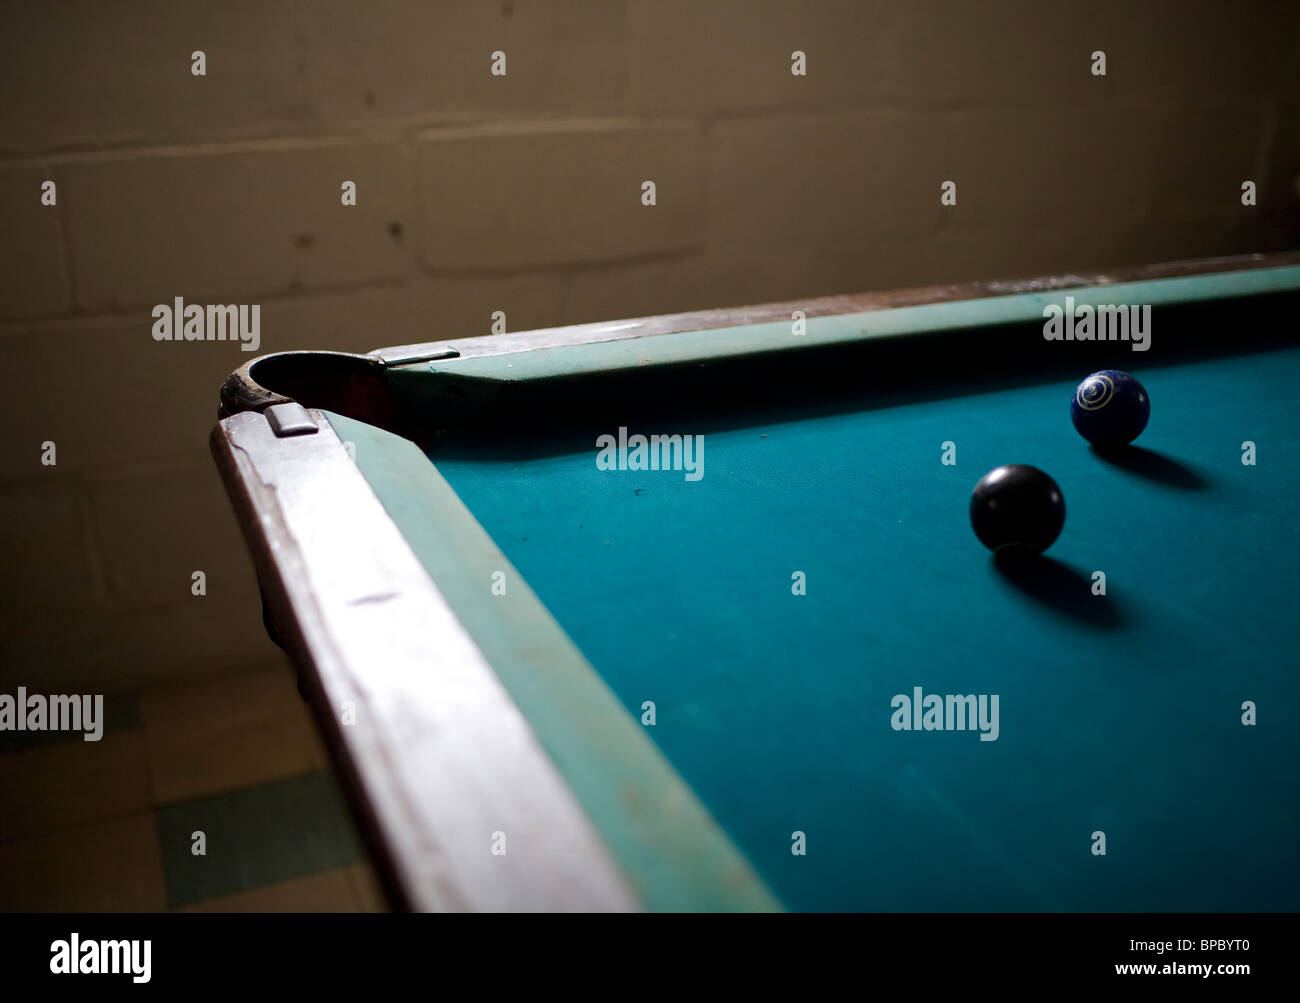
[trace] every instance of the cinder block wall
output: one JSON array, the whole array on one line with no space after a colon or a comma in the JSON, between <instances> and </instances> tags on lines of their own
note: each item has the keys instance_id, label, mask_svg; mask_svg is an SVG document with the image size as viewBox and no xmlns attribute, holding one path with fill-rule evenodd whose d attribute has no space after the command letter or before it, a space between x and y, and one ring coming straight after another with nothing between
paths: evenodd
<instances>
[{"instance_id":1,"label":"cinder block wall","mask_svg":"<svg viewBox=\"0 0 1300 1003\"><path fill-rule=\"evenodd\" d=\"M941 0L487 0L380 2L274 0L210 3L65 1L0 6L0 372L4 387L0 450L0 670L7 685L125 689L276 657L262 632L254 580L206 446L220 378L250 357L233 344L154 342L150 307L173 301L261 304L262 352L305 347L348 350L488 332L492 311L504 310L513 329L879 288L1294 247L1300 230L1300 9L1292 2L945 2ZM940 207L939 184L957 182L958 206ZM640 205L641 181L657 182L658 206ZM1241 206L1241 181L1258 183L1258 206ZM358 206L340 206L342 181L357 182ZM190 595L193 570L208 574L208 595ZM807 76L790 74L792 51L807 53ZM1092 51L1106 52L1107 76L1090 73ZM57 182L57 205L41 205L43 181ZM191 75L192 51L206 53L206 76ZM490 74L492 52L506 53L506 76ZM57 444L57 466L40 464L45 441Z\"/></svg>"}]
</instances>

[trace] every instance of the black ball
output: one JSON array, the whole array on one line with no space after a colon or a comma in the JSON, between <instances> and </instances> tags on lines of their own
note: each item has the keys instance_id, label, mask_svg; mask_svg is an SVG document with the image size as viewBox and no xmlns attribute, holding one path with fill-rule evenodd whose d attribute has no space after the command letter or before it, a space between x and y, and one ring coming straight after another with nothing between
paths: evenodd
<instances>
[{"instance_id":1,"label":"black ball","mask_svg":"<svg viewBox=\"0 0 1300 1003\"><path fill-rule=\"evenodd\" d=\"M976 485L970 500L970 518L975 534L984 545L996 553L1009 547L1037 553L1047 549L1059 536L1065 521L1065 505L1062 492L1052 477L1031 465L1013 464L998 467L985 475Z\"/></svg>"},{"instance_id":2,"label":"black ball","mask_svg":"<svg viewBox=\"0 0 1300 1003\"><path fill-rule=\"evenodd\" d=\"M1104 370L1090 375L1078 385L1071 401L1071 417L1076 430L1087 440L1100 448L1113 448L1126 445L1138 437L1148 424L1150 410L1149 398L1142 384L1129 374L1118 370Z\"/></svg>"}]
</instances>

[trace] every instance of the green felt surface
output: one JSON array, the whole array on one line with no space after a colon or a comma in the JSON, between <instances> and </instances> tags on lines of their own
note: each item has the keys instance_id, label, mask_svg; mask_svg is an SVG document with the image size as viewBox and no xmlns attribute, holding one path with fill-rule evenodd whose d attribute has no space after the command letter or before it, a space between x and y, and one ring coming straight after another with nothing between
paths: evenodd
<instances>
[{"instance_id":1,"label":"green felt surface","mask_svg":"<svg viewBox=\"0 0 1300 1003\"><path fill-rule=\"evenodd\" d=\"M1300 287L1300 268L1282 268L919 306L810 320L801 339L784 322L400 366L388 374L395 393L431 417L430 464L409 442L331 415L387 509L504 682L636 887L652 908L762 907L770 902L747 862L785 905L798 909L937 910L1287 910L1300 906L1300 872L1293 849L1300 812L1296 595L1299 348L1276 348L1295 302L1275 293ZM999 568L973 537L966 514L971 487L990 467L1034 463L1055 476L1067 499L1067 526L1046 560L1012 574ZM1103 357L1143 379L1154 403L1151 424L1137 446L1107 460L1073 432L1067 405L1085 359ZM1045 343L1041 335L1042 307L1072 296L1080 303L1155 303L1155 351ZM630 432L705 436L704 473L597 469L596 435ZM976 731L895 730L894 697L923 694L998 696L998 739L981 742ZM508 596L490 594L492 571L506 571ZM1258 465L1240 463L1244 440L1257 443ZM1242 726L1242 702L1257 704L1258 725ZM944 442L956 443L956 466L940 463ZM1092 594L1094 572L1106 573L1108 595ZM807 595L792 594L794 574L806 575ZM1094 855L1095 833L1105 833L1107 854ZM790 852L798 832L808 852Z\"/></svg>"},{"instance_id":2,"label":"green felt surface","mask_svg":"<svg viewBox=\"0 0 1300 1003\"><path fill-rule=\"evenodd\" d=\"M1026 909L1171 910L1294 909L1300 902L1300 875L1294 851L1300 788L1297 778L1297 532L1294 501L1300 450L1295 433L1300 350L1135 370L1150 391L1154 417L1138 448L1116 463L1099 458L1074 433L1066 411L1072 384L1048 383L919 403L717 428L707 432L704 479L692 484L679 472L598 471L593 440L574 450L547 443L432 450L438 468L632 715L653 699L659 715L650 735L781 898L794 909ZM1068 502L1066 530L1032 581L1008 579L973 538L965 513L971 486L987 469L1005 462L1035 463L1057 478ZM986 743L970 732L897 732L890 727L892 696L924 693L1000 695L1000 737ZM1243 728L1241 703L1258 702L1260 725ZM1242 441L1258 443L1259 465L1241 465ZM957 466L940 465L940 443L957 443ZM1109 595L1090 595L1093 571L1107 573ZM807 573L808 595L791 595L791 572ZM793 831L807 834L807 856L790 854ZM1093 831L1107 836L1107 856L1091 853ZM632 431L691 433L690 426Z\"/></svg>"}]
</instances>

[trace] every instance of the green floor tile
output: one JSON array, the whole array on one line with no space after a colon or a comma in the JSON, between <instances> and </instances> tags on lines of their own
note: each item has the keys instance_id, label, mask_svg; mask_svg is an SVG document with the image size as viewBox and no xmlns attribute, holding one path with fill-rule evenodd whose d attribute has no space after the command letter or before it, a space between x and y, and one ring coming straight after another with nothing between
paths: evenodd
<instances>
[{"instance_id":1,"label":"green floor tile","mask_svg":"<svg viewBox=\"0 0 1300 1003\"><path fill-rule=\"evenodd\" d=\"M352 863L365 855L338 787L330 775L321 773L215 797L159 807L157 811L163 863L170 907L175 908ZM206 856L195 856L191 851L194 831L206 833Z\"/></svg>"}]
</instances>

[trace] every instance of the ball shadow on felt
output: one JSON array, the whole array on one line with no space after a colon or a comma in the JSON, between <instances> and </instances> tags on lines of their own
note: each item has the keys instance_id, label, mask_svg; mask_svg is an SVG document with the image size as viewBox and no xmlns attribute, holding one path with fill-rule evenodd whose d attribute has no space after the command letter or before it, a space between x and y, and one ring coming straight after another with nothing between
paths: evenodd
<instances>
[{"instance_id":1,"label":"ball shadow on felt","mask_svg":"<svg viewBox=\"0 0 1300 1003\"><path fill-rule=\"evenodd\" d=\"M1112 594L1101 596L1093 595L1091 578L1058 560L1029 548L1006 547L993 554L992 562L999 576L1020 593L1059 614L1098 628L1116 629L1126 626L1128 616Z\"/></svg>"},{"instance_id":2,"label":"ball shadow on felt","mask_svg":"<svg viewBox=\"0 0 1300 1003\"><path fill-rule=\"evenodd\" d=\"M1104 448L1093 445L1092 451L1098 458L1112 466L1155 483L1184 490L1195 491L1205 490L1210 483L1193 468L1164 454L1136 445Z\"/></svg>"}]
</instances>

